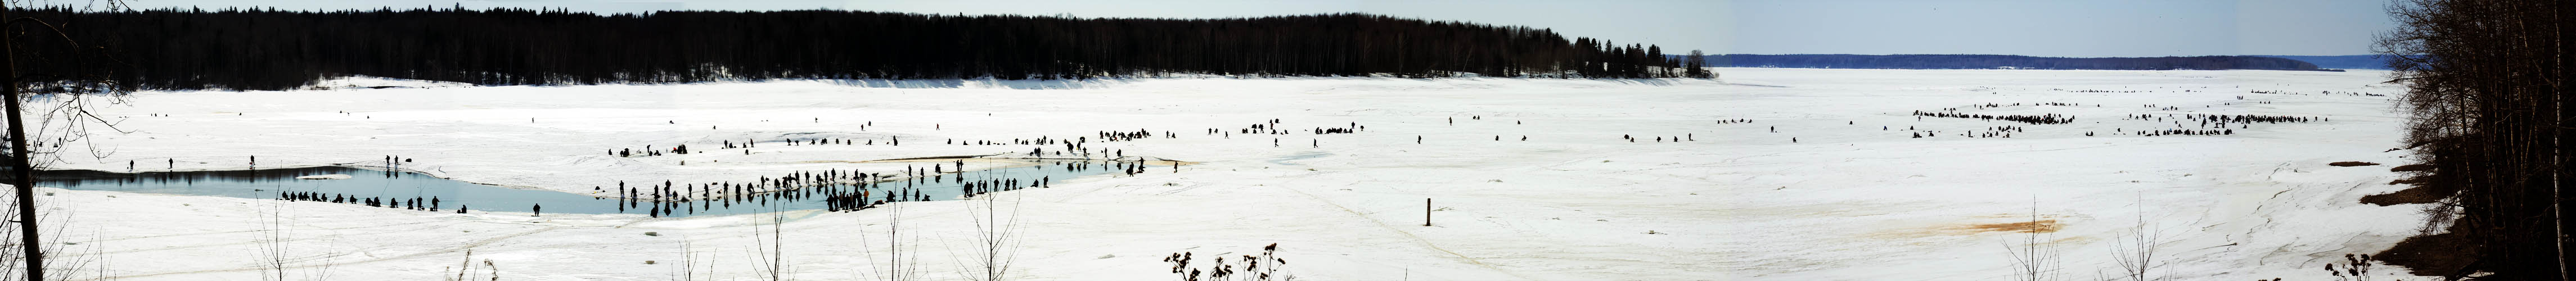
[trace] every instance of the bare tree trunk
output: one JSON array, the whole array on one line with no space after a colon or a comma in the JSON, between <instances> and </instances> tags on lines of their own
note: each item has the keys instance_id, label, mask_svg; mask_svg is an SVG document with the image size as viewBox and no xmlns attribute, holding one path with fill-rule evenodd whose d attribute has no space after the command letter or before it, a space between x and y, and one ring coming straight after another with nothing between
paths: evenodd
<instances>
[{"instance_id":1,"label":"bare tree trunk","mask_svg":"<svg viewBox=\"0 0 2576 281\"><path fill-rule=\"evenodd\" d=\"M29 152L26 144L20 107L21 99L19 95L13 44L8 36L0 35L0 57L6 57L6 73L0 73L0 95L6 95L8 138L11 151L7 161L15 180L9 183L15 187L19 227L27 280L33 281L48 280L44 278L43 258L34 204L33 190L36 181L32 171ZM5 3L0 3L0 19L8 19L5 11L9 9ZM7 24L0 24L0 28L5 28Z\"/></svg>"},{"instance_id":2,"label":"bare tree trunk","mask_svg":"<svg viewBox=\"0 0 2576 281\"><path fill-rule=\"evenodd\" d=\"M2568 212L2562 201L2569 201L2563 194L2570 169L2566 157L2566 140L2560 137L2568 137L2568 109L2566 105L2566 71L2569 67L2566 52L2550 52L2550 60L2555 66L2555 72L2540 72L2540 75L2551 75L2543 78L2548 84L2548 93L2543 93L2550 101L2550 114L2554 120L2542 127L2550 133L2550 165L2558 169L2558 173L2550 173L2550 209L2550 221L2558 230L2558 277L2563 281L2568 281L2568 276L2575 276L2568 261L2568 233L2566 229L2566 219ZM2555 12L2550 14L2550 25L2544 31L2558 31L2558 36L2551 36L2545 49L2566 49L2568 8L2565 3L2542 3Z\"/></svg>"},{"instance_id":3,"label":"bare tree trunk","mask_svg":"<svg viewBox=\"0 0 2576 281\"><path fill-rule=\"evenodd\" d=\"M2550 116L2556 117L2544 128L2554 132L2550 136L2550 158L2553 162L2553 168L2558 168L2558 173L2550 173L2550 212L2550 218L2558 229L2558 277L2563 281L2568 281L2568 276L2575 276L2568 261L2568 233L2565 228L2569 209L2563 209L2563 201L2569 201L2563 194L2570 169L2566 157L2566 140L2560 137L2568 137L2568 109L2566 105L2566 72L2568 65L2565 52L2552 52L2549 61L2558 64L2554 72L2543 72L2543 75L2556 75L2542 78L2548 81L2550 93L2545 93L2545 98L2550 98ZM2543 49L2566 49L2568 8L2565 3L2548 3L2550 10L2555 10L2548 31L2558 31L2558 36L2554 36Z\"/></svg>"}]
</instances>

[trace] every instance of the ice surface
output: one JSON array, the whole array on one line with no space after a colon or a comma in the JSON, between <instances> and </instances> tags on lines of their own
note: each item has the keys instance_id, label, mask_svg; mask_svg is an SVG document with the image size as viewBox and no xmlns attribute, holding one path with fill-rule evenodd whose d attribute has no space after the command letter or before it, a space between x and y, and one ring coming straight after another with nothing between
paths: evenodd
<instances>
[{"instance_id":1,"label":"ice surface","mask_svg":"<svg viewBox=\"0 0 2576 281\"><path fill-rule=\"evenodd\" d=\"M1090 177L1012 193L1025 232L1013 275L1025 280L1171 280L1161 256L1186 250L1202 257L1244 255L1279 242L1288 271L1304 280L1993 280L2010 273L2003 244L2037 204L2071 279L2111 272L2109 241L2146 219L2161 237L2158 273L2182 280L2324 277L2310 273L2334 256L2382 250L2417 229L2416 207L2356 204L2359 196L2398 190L2385 167L2331 167L2330 161L2405 163L2391 100L2401 89L2380 83L2386 72L1726 69L1726 80L1398 79L1387 78L1141 79L1063 83L967 81L795 81L645 85L392 88L270 92L148 92L100 113L132 134L102 134L90 142L102 155L67 146L60 168L120 170L132 159L143 169L212 170L276 165L381 164L387 155L412 159L404 168L470 182L581 193L620 182L737 182L802 170L899 171L912 163L867 160L1027 152L1035 145L942 145L942 141L1089 137L1100 131L1168 131L1179 137L1090 143L1090 148L1193 163L1132 176ZM261 210L285 210L300 271L363 279L427 280L463 260L463 249L499 265L505 280L669 280L682 259L683 240L726 278L750 278L752 216L651 219L633 215L440 214L335 204L48 189L45 201L70 220L65 237L99 250L109 273L127 280L252 280ZM857 234L887 228L885 212L795 212L785 226L796 278L811 280L874 279ZM972 228L963 200L914 204L900 216L920 237L921 272L937 280L955 279ZM2121 120L2124 114L2314 115L2332 122L2255 124L2224 136L2134 136L2120 131L2173 128L2171 122ZM2052 125L1909 116L1910 111L1948 108L1984 114L2072 114L2077 123ZM1357 134L1214 135L1276 118L1287 128L1367 126ZM783 145L718 150L719 140L876 139L877 145ZM1909 137L1912 132L1966 133L1994 126L2023 126L2011 138ZM685 144L706 153L628 158L604 152ZM1434 199L1433 226L1422 226L1425 198ZM2321 95L2320 91L2376 93L2390 96Z\"/></svg>"}]
</instances>

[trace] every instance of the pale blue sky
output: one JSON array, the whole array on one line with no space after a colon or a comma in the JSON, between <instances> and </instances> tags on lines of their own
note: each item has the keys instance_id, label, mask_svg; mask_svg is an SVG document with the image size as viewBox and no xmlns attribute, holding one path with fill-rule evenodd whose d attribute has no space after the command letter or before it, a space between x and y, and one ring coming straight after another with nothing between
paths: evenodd
<instances>
[{"instance_id":1,"label":"pale blue sky","mask_svg":"<svg viewBox=\"0 0 2576 281\"><path fill-rule=\"evenodd\" d=\"M889 1L885 0L382 0L128 0L136 7L176 7L271 6L283 9L364 9L378 7L555 7L598 12L638 12L675 9L722 10L839 9L948 14L1068 14L1081 17L1232 17L1349 12L1549 28L1566 35L1602 38L1618 42L1658 44L1677 53L1697 48L1712 53L1801 54L2002 54L2052 56L2335 55L2367 54L2371 35L2391 28L2380 0L2097 1L2093 0L1902 1L1892 0L1761 1L1749 0L1542 1L1538 0L1457 1L1453 0L1110 0L1104 1L1022 0ZM58 3L83 3L91 0L49 0Z\"/></svg>"}]
</instances>

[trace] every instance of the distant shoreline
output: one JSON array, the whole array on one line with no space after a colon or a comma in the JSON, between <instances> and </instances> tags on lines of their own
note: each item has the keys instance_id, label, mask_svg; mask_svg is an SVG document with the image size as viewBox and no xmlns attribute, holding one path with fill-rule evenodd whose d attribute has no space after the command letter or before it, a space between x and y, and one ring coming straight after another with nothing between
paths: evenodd
<instances>
[{"instance_id":1,"label":"distant shoreline","mask_svg":"<svg viewBox=\"0 0 2576 281\"><path fill-rule=\"evenodd\" d=\"M1705 60L1713 67L1822 68L1849 69L2042 69L2065 70L2257 70L2336 71L2343 69L2385 69L2384 65L2370 63L2378 60L2376 55L2335 56L2266 56L2256 55L2165 57L2113 57L2091 58L2047 57L2012 55L1943 54L1869 55L1842 54L1728 54L1706 56Z\"/></svg>"}]
</instances>

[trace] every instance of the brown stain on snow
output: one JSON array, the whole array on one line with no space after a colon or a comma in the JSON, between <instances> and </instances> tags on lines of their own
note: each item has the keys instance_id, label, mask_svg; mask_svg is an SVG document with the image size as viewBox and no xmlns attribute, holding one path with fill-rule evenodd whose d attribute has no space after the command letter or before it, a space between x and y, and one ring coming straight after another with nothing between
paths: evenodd
<instances>
[{"instance_id":1,"label":"brown stain on snow","mask_svg":"<svg viewBox=\"0 0 2576 281\"><path fill-rule=\"evenodd\" d=\"M1863 236L1875 239L1885 239L1906 240L1937 237L1959 237L1995 234L2011 235L2015 237L2027 234L2043 234L2060 232L2067 226L2056 216L2042 216L2035 220L2027 215L1999 215L1995 216L1984 216L1964 222L1922 224L1879 231ZM2046 238L2054 242L2080 242L2092 240L2086 236Z\"/></svg>"},{"instance_id":2,"label":"brown stain on snow","mask_svg":"<svg viewBox=\"0 0 2576 281\"><path fill-rule=\"evenodd\" d=\"M1978 224L1971 224L1951 228L1955 230L1963 230L1972 233L1995 232L2022 233L2055 233L2063 228L2057 220L2044 220L2002 223Z\"/></svg>"}]
</instances>

